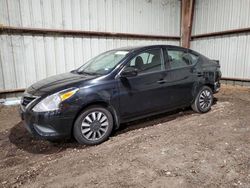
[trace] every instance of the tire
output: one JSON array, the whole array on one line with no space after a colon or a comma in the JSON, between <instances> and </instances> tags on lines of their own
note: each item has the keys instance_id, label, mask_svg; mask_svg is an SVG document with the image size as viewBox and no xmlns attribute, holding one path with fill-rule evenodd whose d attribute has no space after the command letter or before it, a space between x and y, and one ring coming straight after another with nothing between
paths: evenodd
<instances>
[{"instance_id":1,"label":"tire","mask_svg":"<svg viewBox=\"0 0 250 188\"><path fill-rule=\"evenodd\" d=\"M113 119L112 115L108 109L98 106L92 106L83 111L78 117L75 122L74 127L73 134L78 143L88 145L96 145L101 143L107 140L109 137L112 131L113 127Z\"/></svg>"},{"instance_id":2,"label":"tire","mask_svg":"<svg viewBox=\"0 0 250 188\"><path fill-rule=\"evenodd\" d=\"M205 113L209 111L210 111L211 107L213 103L213 93L211 89L207 86L203 86L197 95L192 105L191 106L194 111L200 113Z\"/></svg>"}]
</instances>

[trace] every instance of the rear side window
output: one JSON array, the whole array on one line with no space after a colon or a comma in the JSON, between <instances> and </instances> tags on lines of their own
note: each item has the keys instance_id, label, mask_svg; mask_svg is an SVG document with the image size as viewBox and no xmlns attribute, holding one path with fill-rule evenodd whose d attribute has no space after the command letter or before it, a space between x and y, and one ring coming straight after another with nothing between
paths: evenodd
<instances>
[{"instance_id":1,"label":"rear side window","mask_svg":"<svg viewBox=\"0 0 250 188\"><path fill-rule=\"evenodd\" d=\"M198 60L199 56L196 55L191 53L187 53L190 55L191 59L190 60L192 61L192 65L196 64Z\"/></svg>"},{"instance_id":2,"label":"rear side window","mask_svg":"<svg viewBox=\"0 0 250 188\"><path fill-rule=\"evenodd\" d=\"M144 52L141 53L132 59L128 65L128 66L132 67L137 68L139 74L154 72L164 70L162 50L157 48L157 49L148 50Z\"/></svg>"},{"instance_id":3,"label":"rear side window","mask_svg":"<svg viewBox=\"0 0 250 188\"><path fill-rule=\"evenodd\" d=\"M186 67L194 65L198 60L198 56L195 55L187 52L186 51L178 50L168 50L168 53L169 67L172 69Z\"/></svg>"}]
</instances>

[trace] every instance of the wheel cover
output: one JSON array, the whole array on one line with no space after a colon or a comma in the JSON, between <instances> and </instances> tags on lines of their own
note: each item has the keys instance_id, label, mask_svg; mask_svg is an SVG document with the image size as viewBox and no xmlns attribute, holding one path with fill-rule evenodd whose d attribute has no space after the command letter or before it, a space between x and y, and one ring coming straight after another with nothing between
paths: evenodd
<instances>
[{"instance_id":1,"label":"wheel cover","mask_svg":"<svg viewBox=\"0 0 250 188\"><path fill-rule=\"evenodd\" d=\"M81 126L81 130L82 134L85 139L93 141L101 139L104 136L108 129L109 122L107 116L102 112L98 111L94 111L85 116L85 117L82 122Z\"/></svg>"},{"instance_id":2,"label":"wheel cover","mask_svg":"<svg viewBox=\"0 0 250 188\"><path fill-rule=\"evenodd\" d=\"M199 103L200 107L202 110L206 110L210 108L212 103L212 93L208 90L203 90L200 95L199 98Z\"/></svg>"}]
</instances>

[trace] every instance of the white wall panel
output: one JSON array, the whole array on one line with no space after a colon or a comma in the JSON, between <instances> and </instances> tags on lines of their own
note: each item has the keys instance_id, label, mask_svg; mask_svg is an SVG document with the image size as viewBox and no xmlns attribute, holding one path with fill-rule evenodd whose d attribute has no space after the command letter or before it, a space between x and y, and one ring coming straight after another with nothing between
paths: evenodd
<instances>
[{"instance_id":1,"label":"white wall panel","mask_svg":"<svg viewBox=\"0 0 250 188\"><path fill-rule=\"evenodd\" d=\"M224 77L241 78L250 78L250 33L246 34L242 33L242 34L235 35L219 36L200 39L194 39L191 43L191 48L200 52L206 55L210 58L220 60L222 72ZM245 28L250 27L250 0L196 0L194 15L194 21L193 26L192 35L223 31L227 30Z\"/></svg>"},{"instance_id":2,"label":"white wall panel","mask_svg":"<svg viewBox=\"0 0 250 188\"><path fill-rule=\"evenodd\" d=\"M24 49L22 48L23 44L23 42L22 37L14 35L12 37L11 35L11 40L13 55L14 68L16 79L16 84L21 88L25 87L26 79L25 77L26 73L24 63L25 65L25 61L21 61L24 59Z\"/></svg>"},{"instance_id":3,"label":"white wall panel","mask_svg":"<svg viewBox=\"0 0 250 188\"><path fill-rule=\"evenodd\" d=\"M64 38L62 37L55 37L54 40L55 46L53 47L55 47L54 51L50 52L53 53L55 53L56 69L56 73L58 74L64 72L66 72L65 59L65 55L64 42Z\"/></svg>"},{"instance_id":4,"label":"white wall panel","mask_svg":"<svg viewBox=\"0 0 250 188\"><path fill-rule=\"evenodd\" d=\"M195 3L194 21L193 26L193 34L202 34L206 33L222 31L226 30L242 28L250 27L250 0L196 0Z\"/></svg>"},{"instance_id":5,"label":"white wall panel","mask_svg":"<svg viewBox=\"0 0 250 188\"><path fill-rule=\"evenodd\" d=\"M244 34L242 35L237 35L222 37L212 37L204 39L197 39L191 42L191 48L203 54L212 59L215 59L220 61L223 77L242 78L246 78L250 79L250 34Z\"/></svg>"},{"instance_id":6,"label":"white wall panel","mask_svg":"<svg viewBox=\"0 0 250 188\"><path fill-rule=\"evenodd\" d=\"M0 88L5 88L4 83L4 78L2 65L2 61L1 54L0 55Z\"/></svg>"},{"instance_id":7,"label":"white wall panel","mask_svg":"<svg viewBox=\"0 0 250 188\"><path fill-rule=\"evenodd\" d=\"M23 59L20 60L24 62L25 72L26 70L25 79L26 81L25 86L30 85L34 82L33 81L38 79L37 76L37 71L35 64L35 57L33 37L31 36L25 36L27 37L23 37L23 47L24 55Z\"/></svg>"},{"instance_id":8,"label":"white wall panel","mask_svg":"<svg viewBox=\"0 0 250 188\"><path fill-rule=\"evenodd\" d=\"M12 41L11 36L5 35L0 35L1 43L0 42L1 54L1 59L2 67L3 79L5 88L15 88L17 87L16 80L16 74L13 52L12 45Z\"/></svg>"},{"instance_id":9,"label":"white wall panel","mask_svg":"<svg viewBox=\"0 0 250 188\"><path fill-rule=\"evenodd\" d=\"M9 25L9 15L7 5L7 1L5 0L0 0L0 24L5 25Z\"/></svg>"},{"instance_id":10,"label":"white wall panel","mask_svg":"<svg viewBox=\"0 0 250 188\"><path fill-rule=\"evenodd\" d=\"M67 29L99 31L132 33L147 34L171 35L178 36L180 33L180 0L0 0L0 24L8 26L34 27L38 28L61 29Z\"/></svg>"}]
</instances>

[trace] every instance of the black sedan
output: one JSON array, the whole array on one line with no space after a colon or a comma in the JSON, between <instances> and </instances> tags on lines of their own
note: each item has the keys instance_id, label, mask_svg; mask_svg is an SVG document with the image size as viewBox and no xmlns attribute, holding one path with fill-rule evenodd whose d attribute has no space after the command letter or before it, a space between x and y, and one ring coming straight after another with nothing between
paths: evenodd
<instances>
[{"instance_id":1,"label":"black sedan","mask_svg":"<svg viewBox=\"0 0 250 188\"><path fill-rule=\"evenodd\" d=\"M220 85L221 72L219 63L204 56L192 50L175 46L161 45L152 45L154 46L131 47L120 48L105 52L90 60L77 69L67 73L61 74L39 81L28 88L24 93L20 106L21 116L28 131L38 137L50 140L62 138L68 138L73 136L81 144L93 145L101 143L106 140L114 129L118 129L120 124L126 122L183 107L191 106L195 112L204 113L209 111L213 102L213 93L218 92Z\"/></svg>"}]
</instances>

